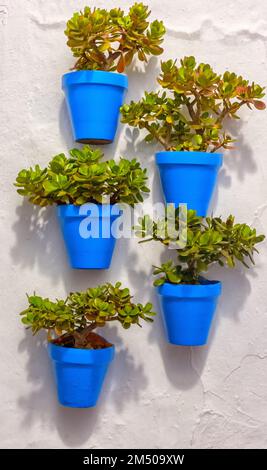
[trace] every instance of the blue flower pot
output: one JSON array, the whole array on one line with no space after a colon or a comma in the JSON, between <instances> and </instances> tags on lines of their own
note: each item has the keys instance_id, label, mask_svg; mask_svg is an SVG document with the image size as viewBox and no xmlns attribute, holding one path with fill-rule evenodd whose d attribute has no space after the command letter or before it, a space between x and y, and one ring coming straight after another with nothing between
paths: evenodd
<instances>
[{"instance_id":1,"label":"blue flower pot","mask_svg":"<svg viewBox=\"0 0 267 470\"><path fill-rule=\"evenodd\" d=\"M86 143L105 144L113 141L116 133L118 123L120 108L123 103L124 95L128 85L128 79L126 75L112 72L89 70L84 70L67 73L62 78L62 87L65 93L66 100L73 131L74 138L75 142Z\"/></svg>"},{"instance_id":2,"label":"blue flower pot","mask_svg":"<svg viewBox=\"0 0 267 470\"><path fill-rule=\"evenodd\" d=\"M176 285L167 283L157 288L161 303L165 327L169 343L176 345L187 346L201 346L206 344L212 320L216 309L218 298L221 293L221 283L218 281L211 281L203 280L201 284L197 285L188 285L184 284Z\"/></svg>"},{"instance_id":3,"label":"blue flower pot","mask_svg":"<svg viewBox=\"0 0 267 470\"><path fill-rule=\"evenodd\" d=\"M161 183L166 203L173 203L177 208L181 203L186 203L188 209L194 209L199 216L206 216L212 195L216 182L219 169L222 164L222 154L201 152L169 151L164 151L156 153L156 162L158 166L160 175Z\"/></svg>"},{"instance_id":4,"label":"blue flower pot","mask_svg":"<svg viewBox=\"0 0 267 470\"><path fill-rule=\"evenodd\" d=\"M116 207L116 214L111 214L114 210L112 205L86 204L82 206L68 205L58 205L58 216L70 264L72 268L79 269L109 269L116 241L116 231L112 225L116 219L122 214Z\"/></svg>"},{"instance_id":5,"label":"blue flower pot","mask_svg":"<svg viewBox=\"0 0 267 470\"><path fill-rule=\"evenodd\" d=\"M58 346L52 343L48 343L48 353L53 363L53 367L57 386L58 400L63 406L79 408L85 408L94 407L97 403L106 374L110 363L114 357L115 350L114 346L103 349L95 350L70 348Z\"/></svg>"}]
</instances>

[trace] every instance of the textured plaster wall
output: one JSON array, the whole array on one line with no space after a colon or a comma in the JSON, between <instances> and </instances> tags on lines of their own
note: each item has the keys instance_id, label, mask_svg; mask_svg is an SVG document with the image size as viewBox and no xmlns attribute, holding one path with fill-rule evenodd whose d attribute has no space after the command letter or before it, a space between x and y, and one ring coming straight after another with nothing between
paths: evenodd
<instances>
[{"instance_id":1,"label":"textured plaster wall","mask_svg":"<svg viewBox=\"0 0 267 470\"><path fill-rule=\"evenodd\" d=\"M0 343L1 347L0 378L0 446L11 448L103 447L142 448L190 447L212 448L217 447L246 448L267 446L267 288L266 245L262 245L255 270L245 273L241 268L234 272L214 270L210 275L223 281L223 293L207 347L196 349L172 347L165 342L160 315L153 326L123 332L112 326L105 336L116 344L117 356L112 366L98 407L90 410L64 409L58 405L49 361L42 341L25 332L19 321L18 314L25 306L25 293L35 290L42 295L61 297L73 289L82 289L100 282L120 280L129 285L141 301L151 299L159 311L159 306L151 284L151 264L160 261L161 253L158 246L137 244L135 240L118 242L111 270L106 272L78 272L68 267L54 211L48 209L42 224L31 206L20 199L11 185L19 169L37 163L45 164L52 155L74 146L59 79L74 63L65 43L63 32L66 19L87 2L78 0L0 0L0 92L1 204L0 208L1 288ZM194 54L199 61L208 61L220 72L228 68L264 84L267 76L267 3L259 0L176 1L148 0L154 18L162 18L167 26L164 58ZM238 220L255 224L259 230L267 230L267 187L266 182L267 112L251 112L242 110L242 119L232 130L240 137L236 150L226 154L212 208L217 215L236 214ZM157 147L142 145L136 135L121 125L115 143L104 148L107 157L124 155L130 158L136 156L148 167L152 192L150 202L161 200L158 177L155 171L153 155ZM137 66L129 71L129 91L127 99L139 99L144 89L153 89L158 71L157 60L151 59L145 71ZM96 1L100 7L129 6L131 1Z\"/></svg>"}]
</instances>

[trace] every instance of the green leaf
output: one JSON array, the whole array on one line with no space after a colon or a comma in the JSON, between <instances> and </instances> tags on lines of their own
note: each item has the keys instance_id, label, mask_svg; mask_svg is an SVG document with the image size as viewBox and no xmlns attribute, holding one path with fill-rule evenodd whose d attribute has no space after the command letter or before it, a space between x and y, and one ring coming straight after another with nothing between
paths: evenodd
<instances>
[{"instance_id":1,"label":"green leaf","mask_svg":"<svg viewBox=\"0 0 267 470\"><path fill-rule=\"evenodd\" d=\"M182 245L175 240L177 245L177 266L171 260L164 263L160 266L153 266L154 269L153 274L159 276L154 282L154 286L160 286L167 282L174 284L199 284L203 275L208 270L210 265L217 264L222 267L226 263L228 267L234 268L237 262L241 262L245 267L249 267L250 263L254 265L253 254L257 250L255 245L264 240L264 235L258 235L255 229L250 227L246 224L235 223L234 217L231 214L225 221L218 217L203 217L197 216L195 211L187 210L186 225L187 237L186 244ZM160 243L165 246L170 244L169 234L167 234L167 227L168 219L165 217L153 222L153 231L149 236L149 241L153 240ZM179 211L175 211L175 226L181 230L180 223L185 224L185 222L179 220ZM142 224L146 216L138 221ZM168 212L166 209L166 217Z\"/></svg>"},{"instance_id":2,"label":"green leaf","mask_svg":"<svg viewBox=\"0 0 267 470\"><path fill-rule=\"evenodd\" d=\"M50 182L52 181L45 181L44 183L43 181L43 186L45 190L48 194L55 191L59 189L58 185L55 183Z\"/></svg>"},{"instance_id":3,"label":"green leaf","mask_svg":"<svg viewBox=\"0 0 267 470\"><path fill-rule=\"evenodd\" d=\"M125 202L130 205L134 205L137 201L143 202L143 194L148 193L147 182L148 178L146 169L142 169L140 163L135 160L137 159L129 160L122 158L117 162L113 160L105 161L101 161L103 154L98 150L93 150L87 145L79 149L71 149L69 159L63 154L55 156L49 163L47 167L43 171L37 164L34 169L23 170L19 172L15 185L20 195L28 197L30 202L37 205L44 206L51 204L70 204L81 205L87 203L98 203L102 204L105 198L109 198L111 204Z\"/></svg>"},{"instance_id":4,"label":"green leaf","mask_svg":"<svg viewBox=\"0 0 267 470\"><path fill-rule=\"evenodd\" d=\"M92 336L92 331L98 327L102 327L112 321L116 321L123 326L127 328L133 324L140 325L140 321L147 321L147 318L156 314L150 310L153 308L152 303L140 304L134 304L129 289L122 287L119 281L114 285L108 283L80 292L70 293L65 300L60 299L53 301L36 295L28 296L28 308L20 313L22 323L31 328L33 335L43 329L49 332L50 340L60 345L81 348L97 349L111 345L95 333ZM59 338L55 342L53 339L53 331Z\"/></svg>"},{"instance_id":5,"label":"green leaf","mask_svg":"<svg viewBox=\"0 0 267 470\"><path fill-rule=\"evenodd\" d=\"M136 54L141 61L145 61L148 54L157 55L161 54L163 50L160 46L165 32L165 28L162 22L157 20L149 23L148 19L149 13L148 7L140 3L136 3L130 8L128 13L118 8L114 8L107 10L100 8L93 8L85 7L83 11L75 12L72 17L68 20L65 34L67 37L67 45L70 47L75 58L75 68L78 70L99 70L123 72L126 65L130 64Z\"/></svg>"},{"instance_id":6,"label":"green leaf","mask_svg":"<svg viewBox=\"0 0 267 470\"><path fill-rule=\"evenodd\" d=\"M169 60L161 63L161 73L158 78L159 84L169 92L145 93L142 99L136 102L131 102L121 108L122 122L145 131L145 142L158 142L166 151L193 151L197 150L212 153L222 148L229 149L234 139L225 131L224 126L228 118L239 119L238 113L241 107L246 105L250 108L264 109L265 105L261 99L264 95L264 88L252 83L233 73L227 71L222 76L216 73L209 64L196 64L194 56L181 58L179 67L177 61Z\"/></svg>"},{"instance_id":7,"label":"green leaf","mask_svg":"<svg viewBox=\"0 0 267 470\"><path fill-rule=\"evenodd\" d=\"M164 284L165 283L165 279L166 278L163 277L159 278L154 281L154 285L156 286L160 286Z\"/></svg>"}]
</instances>

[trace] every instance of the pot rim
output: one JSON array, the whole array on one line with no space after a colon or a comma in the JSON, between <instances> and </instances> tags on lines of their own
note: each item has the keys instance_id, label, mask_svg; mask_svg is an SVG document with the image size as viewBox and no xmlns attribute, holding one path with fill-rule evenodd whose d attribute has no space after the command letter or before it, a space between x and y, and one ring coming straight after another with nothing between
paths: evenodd
<instances>
[{"instance_id":1,"label":"pot rim","mask_svg":"<svg viewBox=\"0 0 267 470\"><path fill-rule=\"evenodd\" d=\"M100 84L121 87L128 90L128 78L126 74L115 72L96 70L80 70L66 73L62 76L62 89L63 89L69 86L81 84Z\"/></svg>"},{"instance_id":2,"label":"pot rim","mask_svg":"<svg viewBox=\"0 0 267 470\"><path fill-rule=\"evenodd\" d=\"M60 218L75 217L84 218L88 216L98 218L108 218L113 219L123 214L123 210L119 208L119 203L118 205L114 204L104 204L90 203L86 203L82 205L67 204L57 205L57 213ZM80 208L83 206L91 204L98 207L98 214L96 215L88 213L90 209L89 207L84 213L80 213ZM117 213L112 213L113 207L117 207Z\"/></svg>"},{"instance_id":3,"label":"pot rim","mask_svg":"<svg viewBox=\"0 0 267 470\"><path fill-rule=\"evenodd\" d=\"M93 364L98 365L111 362L114 358L115 352L115 346L113 345L106 348L100 349L83 349L63 347L49 342L47 347L50 358L54 361L63 363L68 364L81 364L88 365Z\"/></svg>"},{"instance_id":4,"label":"pot rim","mask_svg":"<svg viewBox=\"0 0 267 470\"><path fill-rule=\"evenodd\" d=\"M187 298L201 298L216 297L221 294L222 286L222 282L215 280L209 280L203 279L201 284L194 285L192 284L172 284L167 282L162 285L157 287L158 294L164 297Z\"/></svg>"},{"instance_id":5,"label":"pot rim","mask_svg":"<svg viewBox=\"0 0 267 470\"><path fill-rule=\"evenodd\" d=\"M161 151L156 153L155 157L157 165L172 164L182 164L205 165L216 166L221 167L223 160L223 154L221 153L202 152L194 151Z\"/></svg>"}]
</instances>

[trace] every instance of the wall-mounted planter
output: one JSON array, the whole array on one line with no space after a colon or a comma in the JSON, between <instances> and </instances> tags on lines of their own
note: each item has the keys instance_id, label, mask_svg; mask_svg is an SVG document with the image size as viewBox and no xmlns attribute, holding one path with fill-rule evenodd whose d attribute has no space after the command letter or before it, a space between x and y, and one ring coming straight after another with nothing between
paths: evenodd
<instances>
[{"instance_id":1,"label":"wall-mounted planter","mask_svg":"<svg viewBox=\"0 0 267 470\"><path fill-rule=\"evenodd\" d=\"M124 94L128 86L128 79L126 75L112 72L84 70L67 73L62 78L62 87L65 93L66 100L73 131L74 139L76 142L85 143L106 144L113 141L116 133L118 123L120 108L123 103Z\"/></svg>"},{"instance_id":2,"label":"wall-mounted planter","mask_svg":"<svg viewBox=\"0 0 267 470\"><path fill-rule=\"evenodd\" d=\"M178 285L166 283L157 288L160 297L164 323L169 343L176 345L187 346L201 346L206 344L212 320L216 309L218 298L221 293L221 283L218 281L211 281L203 280L201 284L197 285L190 285L182 284Z\"/></svg>"},{"instance_id":3,"label":"wall-mounted planter","mask_svg":"<svg viewBox=\"0 0 267 470\"><path fill-rule=\"evenodd\" d=\"M48 349L49 355L53 363L53 367L57 386L58 398L59 402L64 406L82 408L94 407L97 403L106 374L109 366L114 357L115 350L114 346L96 350L94 349L79 349L63 347L48 343Z\"/></svg>"},{"instance_id":4,"label":"wall-mounted planter","mask_svg":"<svg viewBox=\"0 0 267 470\"><path fill-rule=\"evenodd\" d=\"M87 209L83 206L71 205L59 205L57 209L58 216L67 252L71 267L77 269L108 269L111 263L113 253L116 241L112 227L113 222L122 214L120 213L112 215L112 205L104 205L92 204L92 210L89 209L90 203ZM87 218L89 215L91 223Z\"/></svg>"},{"instance_id":5,"label":"wall-mounted planter","mask_svg":"<svg viewBox=\"0 0 267 470\"><path fill-rule=\"evenodd\" d=\"M222 164L222 154L201 152L169 151L164 151L156 153L156 162L159 170L162 188L166 203L174 203L176 208L182 203L186 203L188 209L192 209L196 210L197 214L201 216L206 216L212 195L216 182L219 169Z\"/></svg>"}]
</instances>

